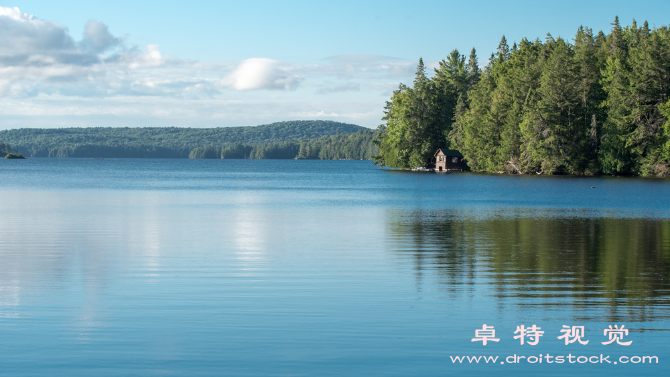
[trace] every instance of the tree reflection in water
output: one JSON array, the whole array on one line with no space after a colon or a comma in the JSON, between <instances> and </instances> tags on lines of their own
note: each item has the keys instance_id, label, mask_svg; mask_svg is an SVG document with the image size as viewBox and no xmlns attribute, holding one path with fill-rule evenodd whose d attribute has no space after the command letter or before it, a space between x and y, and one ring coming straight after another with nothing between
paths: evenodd
<instances>
[{"instance_id":1,"label":"tree reflection in water","mask_svg":"<svg viewBox=\"0 0 670 377\"><path fill-rule=\"evenodd\" d=\"M439 283L445 285L450 296L477 296L483 288L486 295L496 297L499 305L542 306L549 309L568 304L574 316L588 318L604 316L609 319L627 319L639 321L667 318L668 298L670 291L670 220L663 218L641 218L570 212L557 210L514 209L485 211L447 210L416 210L390 211L387 217L390 232L389 247L403 259L412 259L419 282L433 271Z\"/></svg>"}]
</instances>

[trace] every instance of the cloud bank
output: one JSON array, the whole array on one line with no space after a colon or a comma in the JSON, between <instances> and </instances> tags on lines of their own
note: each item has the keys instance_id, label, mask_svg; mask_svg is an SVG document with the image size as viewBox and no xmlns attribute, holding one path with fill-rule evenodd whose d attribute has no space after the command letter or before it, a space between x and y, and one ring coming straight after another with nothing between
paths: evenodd
<instances>
[{"instance_id":1,"label":"cloud bank","mask_svg":"<svg viewBox=\"0 0 670 377\"><path fill-rule=\"evenodd\" d=\"M0 7L0 95L3 103L0 107L0 120L23 121L22 126L30 126L28 117L61 117L84 116L89 117L102 116L142 117L146 114L163 121L188 114L188 119L197 124L207 124L224 119L243 124L255 124L274 119L267 111L272 108L277 120L287 120L293 117L318 116L324 119L338 119L376 126L387 95L401 82L410 81L416 64L392 57L361 55L342 55L324 59L319 63L302 64L259 57L253 57L240 61L201 62L164 56L156 43L140 46L129 44L127 36L112 35L108 24L91 18L85 25L83 35L76 40L66 26L22 12L17 8ZM137 125L146 124L146 117L137 121ZM313 94L319 94L320 102L314 102ZM216 108L227 108L224 116ZM4 123L6 128L18 123ZM61 124L53 118L53 125Z\"/></svg>"}]
</instances>

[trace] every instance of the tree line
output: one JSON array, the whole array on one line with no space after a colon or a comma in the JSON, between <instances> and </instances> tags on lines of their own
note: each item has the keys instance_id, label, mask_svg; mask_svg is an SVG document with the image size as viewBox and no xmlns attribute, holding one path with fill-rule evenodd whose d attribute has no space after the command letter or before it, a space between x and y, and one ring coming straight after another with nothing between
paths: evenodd
<instances>
[{"instance_id":1,"label":"tree line","mask_svg":"<svg viewBox=\"0 0 670 377\"><path fill-rule=\"evenodd\" d=\"M324 136L318 138L294 140L253 145L238 143L223 145L213 145L194 148L189 154L189 158L200 159L297 159L317 159L330 160L337 159L360 160L369 159L380 151L373 142L376 136L376 130L362 130L352 134Z\"/></svg>"},{"instance_id":2,"label":"tree line","mask_svg":"<svg viewBox=\"0 0 670 377\"><path fill-rule=\"evenodd\" d=\"M454 49L429 78L421 58L412 86L400 85L386 104L384 122L378 129L376 164L397 168L410 168L427 165L438 148L457 149L464 155L471 169L477 171L529 174L605 174L667 176L670 157L670 101L667 96L670 85L670 31L667 26L650 29L646 20L640 28L634 20L630 26L622 27L617 16L608 35L583 26L579 28L572 42L547 35L545 41L524 39L510 48L504 35L484 68L480 69L475 48L467 58Z\"/></svg>"},{"instance_id":3,"label":"tree line","mask_svg":"<svg viewBox=\"0 0 670 377\"><path fill-rule=\"evenodd\" d=\"M26 128L0 131L0 139L11 144L16 150L30 157L80 157L129 158L188 158L192 149L205 145L232 145L238 143L253 145L284 142L301 139L311 139L340 134L345 135L367 129L356 125L330 121L313 120L311 121L290 121L250 127L190 128L168 127L121 128L105 127L40 129L36 128Z\"/></svg>"}]
</instances>

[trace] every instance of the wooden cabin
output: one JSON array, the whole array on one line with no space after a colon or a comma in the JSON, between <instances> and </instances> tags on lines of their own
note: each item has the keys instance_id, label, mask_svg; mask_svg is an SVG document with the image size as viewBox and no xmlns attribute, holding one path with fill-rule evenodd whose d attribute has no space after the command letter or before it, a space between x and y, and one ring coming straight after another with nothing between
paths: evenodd
<instances>
[{"instance_id":1,"label":"wooden cabin","mask_svg":"<svg viewBox=\"0 0 670 377\"><path fill-rule=\"evenodd\" d=\"M461 153L455 150L448 150L440 148L437 151L434 156L435 160L435 172L456 171L465 171L469 170L469 169L463 156Z\"/></svg>"}]
</instances>

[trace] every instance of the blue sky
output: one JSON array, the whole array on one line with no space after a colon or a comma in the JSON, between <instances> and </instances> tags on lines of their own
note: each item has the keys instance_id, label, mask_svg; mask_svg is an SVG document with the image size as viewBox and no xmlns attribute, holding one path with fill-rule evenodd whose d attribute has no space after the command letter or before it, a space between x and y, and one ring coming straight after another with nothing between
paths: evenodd
<instances>
[{"instance_id":1,"label":"blue sky","mask_svg":"<svg viewBox=\"0 0 670 377\"><path fill-rule=\"evenodd\" d=\"M381 123L384 103L400 82L410 83L419 56L432 66L455 48L466 55L474 46L483 65L504 33L510 43L523 37L544 39L546 33L571 39L579 25L607 31L615 15L619 16L623 25L648 20L651 26L667 26L670 1L572 1L550 2L526 1L348 1L326 2L302 1L60 1L17 1L0 5L0 128L87 126L181 126L200 127L253 125L292 119L329 119L374 127Z\"/></svg>"}]
</instances>

